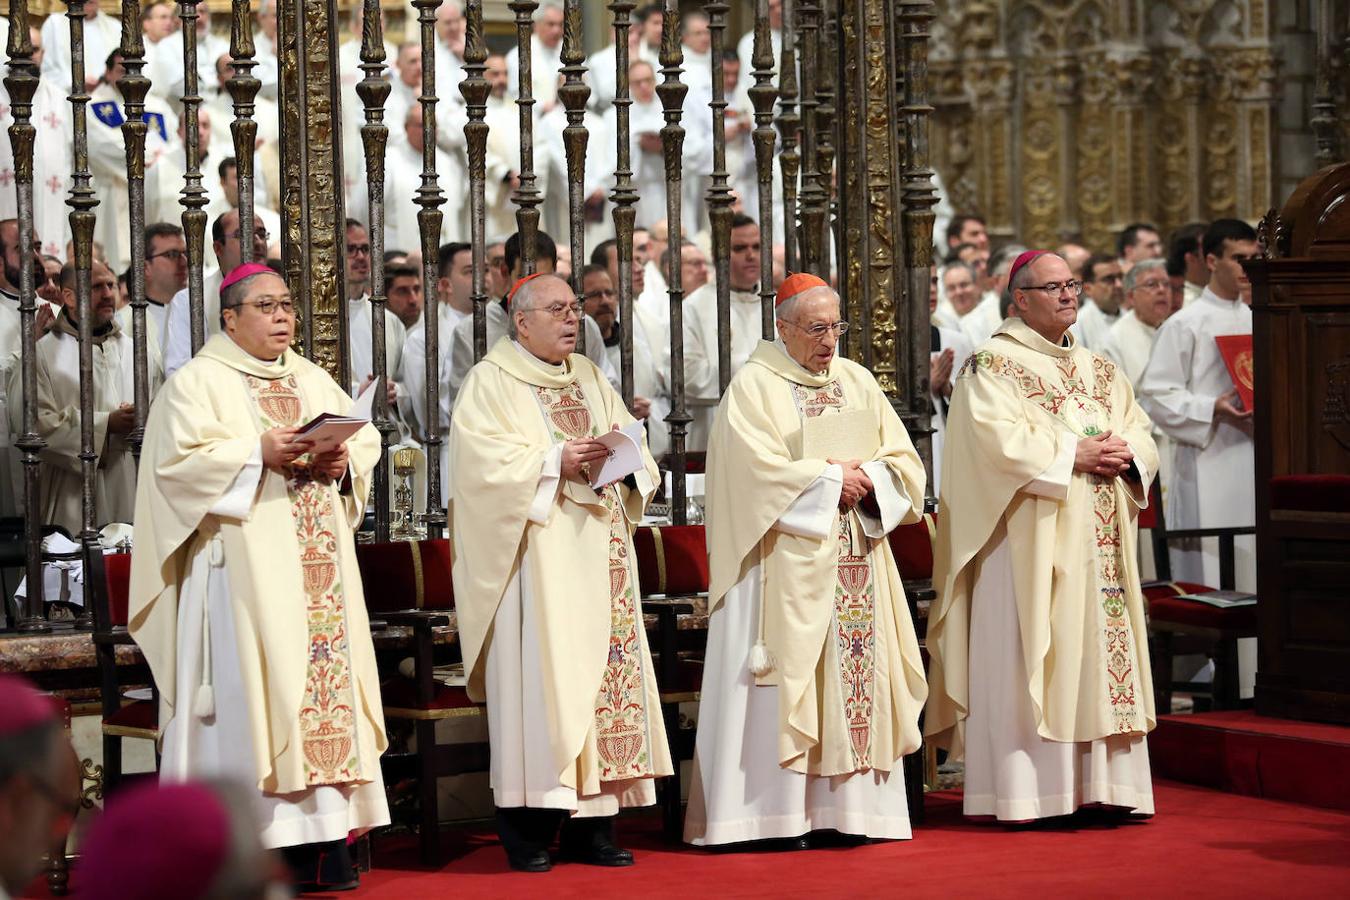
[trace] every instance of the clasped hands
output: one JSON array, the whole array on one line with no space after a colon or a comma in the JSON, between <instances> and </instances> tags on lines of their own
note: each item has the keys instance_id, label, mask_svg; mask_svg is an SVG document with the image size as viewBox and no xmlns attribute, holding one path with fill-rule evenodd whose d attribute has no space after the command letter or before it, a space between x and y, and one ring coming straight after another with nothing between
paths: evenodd
<instances>
[{"instance_id":1,"label":"clasped hands","mask_svg":"<svg viewBox=\"0 0 1350 900\"><path fill-rule=\"evenodd\" d=\"M295 461L312 449L312 442L297 435L299 429L295 427L277 427L264 432L261 437L262 460L266 467L279 470L295 468ZM348 451L344 442L331 450L311 456L306 467L316 480L327 482L339 480L346 474L349 461Z\"/></svg>"},{"instance_id":2,"label":"clasped hands","mask_svg":"<svg viewBox=\"0 0 1350 900\"><path fill-rule=\"evenodd\" d=\"M1108 431L1080 439L1076 449L1074 469L1078 472L1112 478L1125 474L1130 468L1134 458L1128 444Z\"/></svg>"},{"instance_id":3,"label":"clasped hands","mask_svg":"<svg viewBox=\"0 0 1350 900\"><path fill-rule=\"evenodd\" d=\"M840 511L848 511L855 506L874 489L873 483L866 473L862 468L862 460L848 460L826 459L827 463L841 466L843 473L843 484L840 495L839 506Z\"/></svg>"}]
</instances>

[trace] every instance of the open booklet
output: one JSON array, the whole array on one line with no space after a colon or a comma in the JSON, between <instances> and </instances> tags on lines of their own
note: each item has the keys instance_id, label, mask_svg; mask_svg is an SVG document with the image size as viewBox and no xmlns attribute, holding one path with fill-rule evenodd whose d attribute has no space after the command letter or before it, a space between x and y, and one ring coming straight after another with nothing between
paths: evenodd
<instances>
[{"instance_id":1,"label":"open booklet","mask_svg":"<svg viewBox=\"0 0 1350 900\"><path fill-rule=\"evenodd\" d=\"M375 391L384 381L380 378L372 381L358 396L346 415L324 412L315 417L298 430L297 437L313 443L310 454L320 454L333 450L372 419Z\"/></svg>"},{"instance_id":2,"label":"open booklet","mask_svg":"<svg viewBox=\"0 0 1350 900\"><path fill-rule=\"evenodd\" d=\"M593 439L609 448L609 455L602 465L592 473L591 486L595 488L615 482L642 469L644 465L642 450L642 443L644 436L644 422L638 419L622 429L612 430Z\"/></svg>"}]
</instances>

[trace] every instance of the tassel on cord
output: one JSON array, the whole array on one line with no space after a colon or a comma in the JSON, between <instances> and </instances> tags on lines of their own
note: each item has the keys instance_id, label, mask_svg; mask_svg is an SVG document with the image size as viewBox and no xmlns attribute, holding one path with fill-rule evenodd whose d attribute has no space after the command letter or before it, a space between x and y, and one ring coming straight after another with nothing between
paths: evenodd
<instances>
[{"instance_id":1,"label":"tassel on cord","mask_svg":"<svg viewBox=\"0 0 1350 900\"><path fill-rule=\"evenodd\" d=\"M773 672L777 667L776 658L765 642L765 604L767 575L763 547L761 543L760 562L760 578L759 623L757 639L751 650L749 664L749 671L757 677L763 677Z\"/></svg>"},{"instance_id":2,"label":"tassel on cord","mask_svg":"<svg viewBox=\"0 0 1350 900\"><path fill-rule=\"evenodd\" d=\"M192 710L194 715L203 719L214 717L215 709L211 654L209 605L210 600L209 594L203 598L202 619L202 675L193 700ZM223 545L218 535L212 537L209 546L209 561L211 567L217 568L223 565Z\"/></svg>"}]
</instances>

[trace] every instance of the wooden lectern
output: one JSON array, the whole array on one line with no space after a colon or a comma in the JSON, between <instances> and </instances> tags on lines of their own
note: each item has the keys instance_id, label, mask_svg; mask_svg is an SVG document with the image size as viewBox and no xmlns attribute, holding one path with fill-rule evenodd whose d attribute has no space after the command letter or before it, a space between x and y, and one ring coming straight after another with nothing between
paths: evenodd
<instances>
[{"instance_id":1,"label":"wooden lectern","mask_svg":"<svg viewBox=\"0 0 1350 900\"><path fill-rule=\"evenodd\" d=\"M1256 682L1255 707L1263 715L1350 724L1350 162L1325 168L1302 182L1282 210L1269 212L1259 229L1266 256L1246 265L1253 287L1256 501L1260 655Z\"/></svg>"}]
</instances>

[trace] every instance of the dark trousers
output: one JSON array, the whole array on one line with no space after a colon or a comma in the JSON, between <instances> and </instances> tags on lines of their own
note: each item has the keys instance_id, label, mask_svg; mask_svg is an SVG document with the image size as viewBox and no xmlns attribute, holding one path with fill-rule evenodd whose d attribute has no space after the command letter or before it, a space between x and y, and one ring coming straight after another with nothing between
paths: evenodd
<instances>
[{"instance_id":1,"label":"dark trousers","mask_svg":"<svg viewBox=\"0 0 1350 900\"><path fill-rule=\"evenodd\" d=\"M612 838L613 817L571 817L565 810L516 807L496 809L496 820L499 836L506 851L511 855L548 849L556 837L564 848L590 848L597 838Z\"/></svg>"},{"instance_id":2,"label":"dark trousers","mask_svg":"<svg viewBox=\"0 0 1350 900\"><path fill-rule=\"evenodd\" d=\"M291 872L296 884L317 886L347 884L357 879L357 872L346 839L344 838L329 842L299 845L282 848L281 853Z\"/></svg>"}]
</instances>

